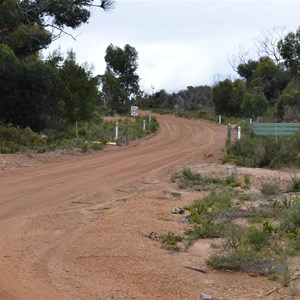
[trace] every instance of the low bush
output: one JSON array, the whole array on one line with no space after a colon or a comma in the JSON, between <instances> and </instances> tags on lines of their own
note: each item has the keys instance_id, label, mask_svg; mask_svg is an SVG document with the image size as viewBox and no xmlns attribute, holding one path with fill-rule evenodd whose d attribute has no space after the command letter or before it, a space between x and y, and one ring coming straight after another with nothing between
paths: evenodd
<instances>
[{"instance_id":1,"label":"low bush","mask_svg":"<svg viewBox=\"0 0 300 300\"><path fill-rule=\"evenodd\" d=\"M242 138L231 143L227 143L226 146L227 153L224 159L225 162L231 161L239 165L251 167L267 167L276 168L284 166L300 166L300 160L299 156L300 148L300 135L296 135L291 137L278 137L278 138L271 136L259 137L255 137L250 134L245 134Z\"/></svg>"},{"instance_id":2,"label":"low bush","mask_svg":"<svg viewBox=\"0 0 300 300\"><path fill-rule=\"evenodd\" d=\"M265 195L266 196L278 195L280 191L278 183L274 182L275 183L263 183L261 189L261 193Z\"/></svg>"},{"instance_id":3,"label":"low bush","mask_svg":"<svg viewBox=\"0 0 300 300\"><path fill-rule=\"evenodd\" d=\"M167 250L177 252L181 250L180 246L177 245L179 244L177 243L182 242L183 238L182 237L171 232L169 232L169 233L161 235L162 243L162 247Z\"/></svg>"},{"instance_id":4,"label":"low bush","mask_svg":"<svg viewBox=\"0 0 300 300\"><path fill-rule=\"evenodd\" d=\"M241 271L249 273L255 275L266 275L270 276L275 273L279 273L282 267L278 261L271 258L267 253L263 254L252 251L246 250L241 250L233 253L219 254L215 254L210 257L207 261L208 265L215 269L222 270Z\"/></svg>"}]
</instances>

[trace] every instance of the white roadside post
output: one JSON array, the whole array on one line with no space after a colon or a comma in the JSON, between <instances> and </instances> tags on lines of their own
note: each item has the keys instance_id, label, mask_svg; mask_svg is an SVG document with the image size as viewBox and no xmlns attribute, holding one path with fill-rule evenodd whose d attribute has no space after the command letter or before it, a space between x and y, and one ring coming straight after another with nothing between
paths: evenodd
<instances>
[{"instance_id":1,"label":"white roadside post","mask_svg":"<svg viewBox=\"0 0 300 300\"><path fill-rule=\"evenodd\" d=\"M118 126L118 122L116 122L115 133L115 137L116 143L118 140L118 128L119 130Z\"/></svg>"},{"instance_id":2,"label":"white roadside post","mask_svg":"<svg viewBox=\"0 0 300 300\"><path fill-rule=\"evenodd\" d=\"M241 126L238 126L238 140L240 140L241 136Z\"/></svg>"},{"instance_id":3,"label":"white roadside post","mask_svg":"<svg viewBox=\"0 0 300 300\"><path fill-rule=\"evenodd\" d=\"M222 119L220 114L219 116L219 124L223 123L222 122Z\"/></svg>"},{"instance_id":4,"label":"white roadside post","mask_svg":"<svg viewBox=\"0 0 300 300\"><path fill-rule=\"evenodd\" d=\"M146 122L147 121L143 120L143 130L147 129L146 128Z\"/></svg>"},{"instance_id":5,"label":"white roadside post","mask_svg":"<svg viewBox=\"0 0 300 300\"><path fill-rule=\"evenodd\" d=\"M151 124L151 115L149 115L149 124Z\"/></svg>"}]
</instances>

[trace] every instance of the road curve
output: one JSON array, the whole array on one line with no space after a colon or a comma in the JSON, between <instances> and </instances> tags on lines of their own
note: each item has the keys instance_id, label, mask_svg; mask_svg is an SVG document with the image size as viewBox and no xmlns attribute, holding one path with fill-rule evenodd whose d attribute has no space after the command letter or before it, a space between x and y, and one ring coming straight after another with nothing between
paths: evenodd
<instances>
[{"instance_id":1,"label":"road curve","mask_svg":"<svg viewBox=\"0 0 300 300\"><path fill-rule=\"evenodd\" d=\"M75 275L67 281L59 271L67 268L63 260L68 252L79 241L84 239L84 231L93 227L96 216L90 212L100 211L120 205L121 201L135 193L145 184L158 182L169 176L169 170L177 166L183 166L201 162L218 162L221 156L226 134L226 127L206 121L188 120L167 115L163 116L157 116L160 126L159 133L136 144L90 155L77 157L58 163L42 164L37 166L0 171L0 236L1 240L0 251L0 299L103 299L94 297L88 282L97 279L80 280L80 285L86 286L78 291L78 282ZM90 243L86 241L86 248Z\"/></svg>"}]
</instances>

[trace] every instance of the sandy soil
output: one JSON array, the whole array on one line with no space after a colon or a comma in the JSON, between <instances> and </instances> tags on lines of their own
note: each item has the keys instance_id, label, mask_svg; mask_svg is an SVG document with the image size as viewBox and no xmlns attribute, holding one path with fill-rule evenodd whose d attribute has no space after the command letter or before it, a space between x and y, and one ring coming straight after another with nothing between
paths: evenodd
<instances>
[{"instance_id":1,"label":"sandy soil","mask_svg":"<svg viewBox=\"0 0 300 300\"><path fill-rule=\"evenodd\" d=\"M0 299L39 299L43 300L76 299L130 300L177 299L199 299L201 293L209 294L216 299L292 299L287 289L280 287L278 283L240 273L219 272L208 269L204 261L212 251L211 241L200 241L187 251L179 254L172 254L162 249L159 242L148 237L151 232L164 233L171 231L181 232L185 226L181 216L172 214L170 209L175 206L183 206L202 196L202 192L180 191L180 198L171 196L179 188L169 180L172 174L186 166L208 174L225 174L234 170L241 175L251 173L257 184L273 178L283 183L290 179L290 172L277 172L238 168L220 165L227 129L223 126L204 121L187 120L170 116L157 116L161 127L157 134L151 138L125 147L113 147L97 153L82 155L45 154L37 155L0 155ZM192 266L207 270L207 275L184 267ZM266 295L276 286L276 291Z\"/></svg>"}]
</instances>

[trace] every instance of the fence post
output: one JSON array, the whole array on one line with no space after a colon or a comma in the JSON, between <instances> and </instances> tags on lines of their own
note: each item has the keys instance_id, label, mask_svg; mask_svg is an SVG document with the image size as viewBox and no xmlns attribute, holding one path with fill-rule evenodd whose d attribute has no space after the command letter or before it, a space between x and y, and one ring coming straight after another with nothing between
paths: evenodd
<instances>
[{"instance_id":1,"label":"fence post","mask_svg":"<svg viewBox=\"0 0 300 300\"><path fill-rule=\"evenodd\" d=\"M115 133L115 139L117 143L118 140L118 122L116 122Z\"/></svg>"},{"instance_id":2,"label":"fence post","mask_svg":"<svg viewBox=\"0 0 300 300\"><path fill-rule=\"evenodd\" d=\"M76 141L78 141L78 121L76 121L75 126L76 137Z\"/></svg>"},{"instance_id":3,"label":"fence post","mask_svg":"<svg viewBox=\"0 0 300 300\"><path fill-rule=\"evenodd\" d=\"M126 125L125 131L126 133L126 145L130 144L129 143L129 139L128 130L129 125L127 123Z\"/></svg>"},{"instance_id":4,"label":"fence post","mask_svg":"<svg viewBox=\"0 0 300 300\"><path fill-rule=\"evenodd\" d=\"M238 126L238 140L240 140L241 136L241 126Z\"/></svg>"},{"instance_id":5,"label":"fence post","mask_svg":"<svg viewBox=\"0 0 300 300\"><path fill-rule=\"evenodd\" d=\"M231 142L231 123L228 123L228 141Z\"/></svg>"}]
</instances>

